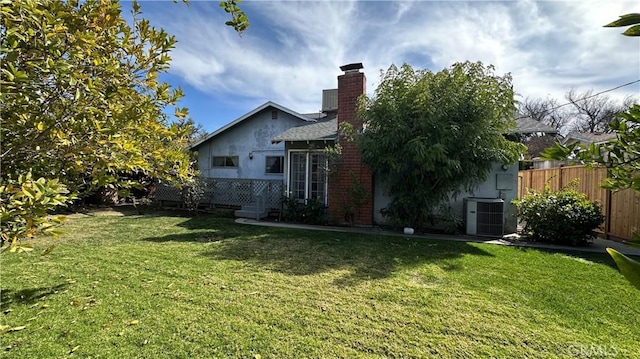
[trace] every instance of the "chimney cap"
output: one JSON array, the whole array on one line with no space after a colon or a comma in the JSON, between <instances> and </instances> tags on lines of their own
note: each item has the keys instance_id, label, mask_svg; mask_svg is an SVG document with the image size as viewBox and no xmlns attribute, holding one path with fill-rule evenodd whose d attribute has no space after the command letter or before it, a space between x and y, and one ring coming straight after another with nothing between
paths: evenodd
<instances>
[{"instance_id":1,"label":"chimney cap","mask_svg":"<svg viewBox=\"0 0 640 359\"><path fill-rule=\"evenodd\" d=\"M345 72L355 72L359 70L360 69L364 68L363 64L361 63L353 63L341 66L340 65L340 69Z\"/></svg>"}]
</instances>

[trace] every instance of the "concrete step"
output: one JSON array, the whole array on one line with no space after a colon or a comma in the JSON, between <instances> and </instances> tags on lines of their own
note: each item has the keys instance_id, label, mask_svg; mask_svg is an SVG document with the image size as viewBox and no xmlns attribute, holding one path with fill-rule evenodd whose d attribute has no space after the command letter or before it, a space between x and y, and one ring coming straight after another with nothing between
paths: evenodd
<instances>
[{"instance_id":1,"label":"concrete step","mask_svg":"<svg viewBox=\"0 0 640 359\"><path fill-rule=\"evenodd\" d=\"M249 218L253 219L260 218L260 219L265 218L269 215L267 211L263 211L258 213L256 213L255 209L251 211L249 210L245 210L243 205L243 209L234 211L235 217L242 218Z\"/></svg>"},{"instance_id":2,"label":"concrete step","mask_svg":"<svg viewBox=\"0 0 640 359\"><path fill-rule=\"evenodd\" d=\"M258 206L255 204L246 204L248 205L243 205L241 208L241 210L251 211L256 212L258 210Z\"/></svg>"}]
</instances>

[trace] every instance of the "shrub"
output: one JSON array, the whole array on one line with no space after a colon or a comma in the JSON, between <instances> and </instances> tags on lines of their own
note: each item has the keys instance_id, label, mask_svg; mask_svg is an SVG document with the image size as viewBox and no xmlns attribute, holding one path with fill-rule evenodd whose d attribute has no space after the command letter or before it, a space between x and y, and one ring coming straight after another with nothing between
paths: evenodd
<instances>
[{"instance_id":1,"label":"shrub","mask_svg":"<svg viewBox=\"0 0 640 359\"><path fill-rule=\"evenodd\" d=\"M324 222L324 216L325 206L323 202L318 199L309 199L303 202L296 199L284 196L282 200L283 202L283 217L285 221L294 222L298 222L317 225Z\"/></svg>"},{"instance_id":2,"label":"shrub","mask_svg":"<svg viewBox=\"0 0 640 359\"><path fill-rule=\"evenodd\" d=\"M558 191L552 191L548 185L543 191L530 190L528 194L519 200L515 200L514 204L518 207L520 217L525 223L524 231L530 233L535 241L549 242L558 244L579 245L586 245L595 235L594 230L605 220L598 204L589 200L586 195L571 188L565 188Z\"/></svg>"},{"instance_id":3,"label":"shrub","mask_svg":"<svg viewBox=\"0 0 640 359\"><path fill-rule=\"evenodd\" d=\"M196 215L200 202L203 200L208 189L208 183L203 178L199 177L194 177L186 180L182 183L181 194L182 200L185 207L192 215Z\"/></svg>"}]
</instances>

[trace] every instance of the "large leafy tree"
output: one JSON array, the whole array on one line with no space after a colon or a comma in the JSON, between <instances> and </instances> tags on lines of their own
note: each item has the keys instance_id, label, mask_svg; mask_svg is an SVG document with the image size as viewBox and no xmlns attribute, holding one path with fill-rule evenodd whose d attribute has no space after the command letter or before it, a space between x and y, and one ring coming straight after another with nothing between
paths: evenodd
<instances>
[{"instance_id":1,"label":"large leafy tree","mask_svg":"<svg viewBox=\"0 0 640 359\"><path fill-rule=\"evenodd\" d=\"M514 123L515 104L510 75L499 76L493 73L495 68L478 63L465 62L455 64L449 68L436 73L426 70L416 70L406 64L399 68L393 66L381 75L381 82L372 98L367 99L359 111L364 130L359 140L363 160L383 181L392 199L387 211L390 216L405 225L422 226L429 220L432 209L463 189L470 190L488 177L492 163L514 163L523 150L523 145L509 141L503 136Z\"/></svg>"},{"instance_id":2,"label":"large leafy tree","mask_svg":"<svg viewBox=\"0 0 640 359\"><path fill-rule=\"evenodd\" d=\"M187 114L185 109L176 108L177 122L171 122L164 108L177 104L182 92L158 81L158 75L169 67L169 53L176 40L162 30L151 27L147 20L139 19L139 7L133 5L134 27L129 26L122 16L119 2L86 1L80 4L66 1L16 1L2 6L2 79L1 110L4 117L1 130L3 173L7 175L31 171L34 176L59 179L74 191L82 193L97 187L117 183L118 173L140 171L163 178L181 178L189 175L188 156L184 150L187 126L180 126L180 120Z\"/></svg>"},{"instance_id":3,"label":"large leafy tree","mask_svg":"<svg viewBox=\"0 0 640 359\"><path fill-rule=\"evenodd\" d=\"M172 181L184 180L191 175L187 145L192 129L186 118L187 110L176 105L183 93L158 80L159 74L169 69L170 53L176 42L175 38L141 18L140 6L134 1L131 7L133 21L131 25L123 18L119 1L1 0L0 45L1 73L0 112L3 116L0 131L2 169L0 177L2 240L14 243L19 237L34 235L34 219L44 212L30 210L39 203L50 209L50 203L62 204L69 199L66 187L74 193L81 195L103 186L126 188L134 184L123 181L122 174L136 173ZM221 7L233 17L228 24L240 32L249 25L235 0L221 2ZM176 111L172 117L166 114L172 107Z\"/></svg>"}]
</instances>

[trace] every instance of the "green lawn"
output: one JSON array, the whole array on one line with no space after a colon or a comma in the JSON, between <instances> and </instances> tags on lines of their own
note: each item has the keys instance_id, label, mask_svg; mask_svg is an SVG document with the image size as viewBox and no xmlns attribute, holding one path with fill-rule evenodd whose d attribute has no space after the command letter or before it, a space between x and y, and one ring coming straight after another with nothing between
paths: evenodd
<instances>
[{"instance_id":1,"label":"green lawn","mask_svg":"<svg viewBox=\"0 0 640 359\"><path fill-rule=\"evenodd\" d=\"M3 253L1 263L1 358L105 357L110 358L179 358L212 357L270 358L445 357L465 358L638 357L640 330L640 293L624 280L606 255L578 253L556 253L491 245L387 236L277 229L235 224L232 219L209 216L191 218L167 215L100 216L71 218L64 227L71 234L59 240L47 239L39 243L58 242L58 247L48 256Z\"/></svg>"}]
</instances>

